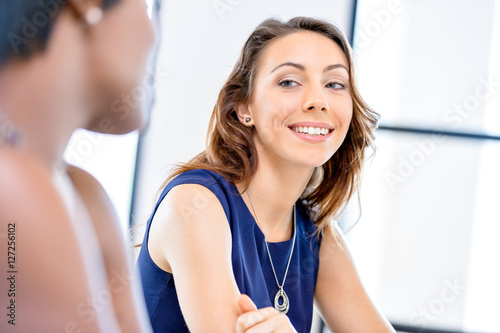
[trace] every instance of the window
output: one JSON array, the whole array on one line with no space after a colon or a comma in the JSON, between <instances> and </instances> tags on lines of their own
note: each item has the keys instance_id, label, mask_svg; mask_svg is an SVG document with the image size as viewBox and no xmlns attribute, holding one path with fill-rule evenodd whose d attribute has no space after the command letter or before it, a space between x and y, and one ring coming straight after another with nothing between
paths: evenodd
<instances>
[{"instance_id":1,"label":"window","mask_svg":"<svg viewBox=\"0 0 500 333\"><path fill-rule=\"evenodd\" d=\"M412 326L460 331L491 332L500 330L500 288L497 282L500 278L499 258L500 254L500 213L497 209L500 183L500 22L500 1L390 1L359 1L354 47L357 55L361 93L369 104L382 115L376 142L378 149L374 160L367 163L361 193L363 213L357 225L348 234L358 267L371 294L392 322ZM350 228L359 216L358 206L352 202L341 222L345 229Z\"/></svg>"}]
</instances>

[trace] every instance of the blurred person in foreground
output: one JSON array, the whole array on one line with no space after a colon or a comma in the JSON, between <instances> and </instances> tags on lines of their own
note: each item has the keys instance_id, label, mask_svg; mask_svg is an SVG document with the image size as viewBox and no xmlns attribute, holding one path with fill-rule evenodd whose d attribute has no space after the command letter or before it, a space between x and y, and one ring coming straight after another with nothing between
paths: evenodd
<instances>
[{"instance_id":1,"label":"blurred person in foreground","mask_svg":"<svg viewBox=\"0 0 500 333\"><path fill-rule=\"evenodd\" d=\"M1 309L0 332L149 332L150 328L142 299L135 284L130 260L114 209L100 184L89 174L73 166L67 166L63 160L63 152L74 130L80 128L115 134L126 133L141 127L142 117L139 109L113 109L112 104L123 94L129 93L141 80L154 35L143 0L18 0L0 2L0 225Z\"/></svg>"}]
</instances>

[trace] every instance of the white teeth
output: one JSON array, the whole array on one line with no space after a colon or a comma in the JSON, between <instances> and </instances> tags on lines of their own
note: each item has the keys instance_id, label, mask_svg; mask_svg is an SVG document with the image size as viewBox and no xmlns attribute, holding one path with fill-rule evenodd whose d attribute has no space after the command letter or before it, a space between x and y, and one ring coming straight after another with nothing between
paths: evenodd
<instances>
[{"instance_id":1,"label":"white teeth","mask_svg":"<svg viewBox=\"0 0 500 333\"><path fill-rule=\"evenodd\" d=\"M292 130L296 131L296 132L310 135L317 136L321 136L326 135L331 131L327 128L313 127L293 127Z\"/></svg>"}]
</instances>

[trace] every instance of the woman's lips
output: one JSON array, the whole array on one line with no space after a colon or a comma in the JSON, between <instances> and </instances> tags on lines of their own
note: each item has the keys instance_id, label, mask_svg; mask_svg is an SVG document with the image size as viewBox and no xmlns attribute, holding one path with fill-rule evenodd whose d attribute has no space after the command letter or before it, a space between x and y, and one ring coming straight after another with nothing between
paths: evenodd
<instances>
[{"instance_id":1,"label":"woman's lips","mask_svg":"<svg viewBox=\"0 0 500 333\"><path fill-rule=\"evenodd\" d=\"M334 130L333 126L325 123L303 122L299 123L295 123L287 127L297 136L302 139L309 142L323 142L328 140Z\"/></svg>"}]
</instances>

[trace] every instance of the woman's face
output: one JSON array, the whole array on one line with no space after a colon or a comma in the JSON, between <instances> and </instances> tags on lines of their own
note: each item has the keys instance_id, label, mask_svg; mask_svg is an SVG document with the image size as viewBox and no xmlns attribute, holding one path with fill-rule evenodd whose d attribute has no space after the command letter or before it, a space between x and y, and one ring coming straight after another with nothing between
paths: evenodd
<instances>
[{"instance_id":1,"label":"woman's face","mask_svg":"<svg viewBox=\"0 0 500 333\"><path fill-rule=\"evenodd\" d=\"M266 160L308 167L317 167L328 161L341 145L349 129L353 108L349 84L349 74L347 60L341 48L332 40L316 32L302 31L284 36L272 41L262 53L255 79L253 94L250 102L244 107L251 115L255 129L254 138L260 160L262 160L262 154L266 154Z\"/></svg>"},{"instance_id":2,"label":"woman's face","mask_svg":"<svg viewBox=\"0 0 500 333\"><path fill-rule=\"evenodd\" d=\"M119 133L129 132L140 126L142 118L140 110L140 105L147 97L145 93L150 87L143 79L144 69L149 51L154 39L154 35L151 23L147 15L147 8L144 0L121 0L115 5L104 11L104 16L98 24L89 28L88 50L89 48L88 67L90 71L90 89L99 102L95 107L96 116L89 128L98 132Z\"/></svg>"}]
</instances>

